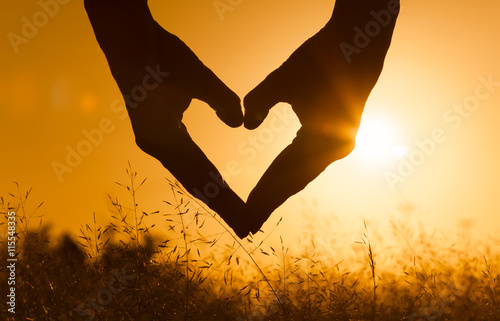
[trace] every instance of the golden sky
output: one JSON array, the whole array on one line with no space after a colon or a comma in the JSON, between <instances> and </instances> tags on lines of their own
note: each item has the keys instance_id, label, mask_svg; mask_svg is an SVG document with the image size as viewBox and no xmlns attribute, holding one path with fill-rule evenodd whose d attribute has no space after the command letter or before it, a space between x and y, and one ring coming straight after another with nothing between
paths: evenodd
<instances>
[{"instance_id":1,"label":"golden sky","mask_svg":"<svg viewBox=\"0 0 500 321\"><path fill-rule=\"evenodd\" d=\"M382 226L398 215L398 203L407 199L422 209L419 219L431 229L453 230L469 222L477 231L491 233L500 232L500 130L498 126L500 118L500 22L498 18L500 2L488 0L469 1L465 0L401 0L401 11L383 73L367 104L361 129L366 128L368 137L379 137L372 131L388 131L387 154L377 158L361 147L345 159L332 165L302 192L288 201L272 216L270 224L284 216L283 226L294 227L289 234L300 233L303 203L317 202L318 215L335 215L360 226L363 218L378 220ZM108 221L106 194L119 195L115 181L126 181L127 160L148 181L138 197L146 210L158 209L169 194L165 177L171 177L161 164L135 147L130 123L115 103L121 96L98 46L83 7L83 1L71 0L5 1L0 5L2 38L1 45L0 102L1 167L0 195L15 191L14 180L24 188L33 187L33 204L44 201L44 220L53 222L56 229L75 231L81 224L90 222L94 210L102 223ZM229 86L242 97L291 54L299 45L323 26L331 14L334 1L197 0L171 1L149 0L153 14L163 27L183 39L204 62ZM226 176L232 187L245 199L273 158L291 141L299 125L286 104L278 105L259 129L252 131L225 127L206 104L194 101L185 116L185 122L193 138ZM77 149L80 143L91 149L79 159L68 160L68 151ZM54 169L54 162L68 165L73 170L58 175ZM226 3L232 10L221 12L216 10L214 3ZM104 134L94 136L94 144L86 137L97 130ZM42 3L57 4L45 7Z\"/></svg>"}]
</instances>

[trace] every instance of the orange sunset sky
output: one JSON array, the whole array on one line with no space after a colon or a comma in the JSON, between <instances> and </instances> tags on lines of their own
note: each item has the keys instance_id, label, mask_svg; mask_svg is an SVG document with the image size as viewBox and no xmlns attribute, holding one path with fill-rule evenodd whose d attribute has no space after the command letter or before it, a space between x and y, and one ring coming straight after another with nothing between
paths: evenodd
<instances>
[{"instance_id":1,"label":"orange sunset sky","mask_svg":"<svg viewBox=\"0 0 500 321\"><path fill-rule=\"evenodd\" d=\"M348 157L332 165L302 192L288 201L274 213L266 227L284 217L282 230L291 235L301 232L301 211L316 201L317 215L334 215L359 227L365 218L386 226L391 218L399 217L398 204L408 200L420 209L418 219L429 229L452 230L469 227L479 236L500 233L500 62L500 2L488 0L401 0L401 11L382 75L366 106L356 150ZM1 1L0 79L1 195L17 191L13 181L19 182L23 190L33 186L32 207L45 200L40 213L45 214L44 221L53 223L55 230L76 232L80 225L91 221L94 210L102 225L109 221L107 195L124 195L114 181L126 182L127 161L148 181L139 193L139 202L146 211L163 210L162 201L170 198L166 177L171 177L158 161L140 151L134 142L131 126L122 109L120 94L96 41L81 0L60 0L50 13L43 16L44 4L54 0ZM154 18L166 29L183 39L205 64L242 98L310 36L314 35L329 19L335 1L259 0L228 1L198 0L171 1L149 0ZM244 199L272 160L293 138L299 124L287 104L277 105L262 126L253 131L227 128L204 102L194 101L185 115L185 122L193 138L222 172L236 192ZM96 130L102 131L102 138L92 144L93 149L71 164L67 164L68 150L75 150ZM61 172L54 169L55 162L69 166L71 171ZM223 3L227 11L218 11L214 5ZM35 31L25 25L36 21Z\"/></svg>"}]
</instances>

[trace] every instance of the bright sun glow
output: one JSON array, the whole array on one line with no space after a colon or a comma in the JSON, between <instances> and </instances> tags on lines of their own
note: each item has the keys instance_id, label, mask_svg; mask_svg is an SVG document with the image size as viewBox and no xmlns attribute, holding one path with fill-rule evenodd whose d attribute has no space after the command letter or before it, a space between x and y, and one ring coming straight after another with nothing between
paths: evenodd
<instances>
[{"instance_id":1,"label":"bright sun glow","mask_svg":"<svg viewBox=\"0 0 500 321\"><path fill-rule=\"evenodd\" d=\"M404 157L408 151L408 147L397 144L397 136L398 134L393 126L388 121L381 119L367 119L362 122L356 138L356 153L364 159L368 160L389 161L396 158Z\"/></svg>"}]
</instances>

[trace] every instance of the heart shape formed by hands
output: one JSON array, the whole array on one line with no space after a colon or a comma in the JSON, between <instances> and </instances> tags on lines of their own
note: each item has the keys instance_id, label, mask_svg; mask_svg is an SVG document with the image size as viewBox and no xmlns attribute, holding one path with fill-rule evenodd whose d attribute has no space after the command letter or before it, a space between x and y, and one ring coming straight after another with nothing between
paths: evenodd
<instances>
[{"instance_id":1,"label":"heart shape formed by hands","mask_svg":"<svg viewBox=\"0 0 500 321\"><path fill-rule=\"evenodd\" d=\"M325 27L296 50L284 64L274 71L244 98L245 115L243 115L239 97L231 90L208 68L197 57L180 39L163 29L153 18L145 0L84 0L85 6L97 39L107 59L112 73L125 99L137 144L143 151L159 160L188 191L220 215L239 237L244 237L249 233L256 233L275 209L317 177L328 165L348 155L354 147L354 141L365 103L381 72L399 10L399 0L337 0L332 17ZM215 167L191 138L182 122L182 116L193 98L200 99L212 107L223 122L232 127L243 125L248 129L255 129L263 122L272 107L280 102L290 103L302 125L295 139L274 160L250 194L246 204L224 181ZM216 187L215 192L207 196L205 192L210 185Z\"/></svg>"}]
</instances>

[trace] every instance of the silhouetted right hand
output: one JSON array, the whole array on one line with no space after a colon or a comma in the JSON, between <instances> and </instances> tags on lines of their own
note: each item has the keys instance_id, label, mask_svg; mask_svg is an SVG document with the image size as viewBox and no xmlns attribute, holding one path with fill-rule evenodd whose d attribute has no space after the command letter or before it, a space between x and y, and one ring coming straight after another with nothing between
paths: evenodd
<instances>
[{"instance_id":1,"label":"silhouetted right hand","mask_svg":"<svg viewBox=\"0 0 500 321\"><path fill-rule=\"evenodd\" d=\"M350 138L354 138L366 100L378 80L391 39L397 15L392 7L396 5L399 12L399 0L337 0L333 14L326 26L297 49L279 68L274 71L245 97L244 104L245 110L244 123L246 128L251 129L257 128L266 117L270 109L279 102L285 102L290 104L303 126L309 126L325 133L344 136L343 130L349 130ZM369 24L378 24L375 35L371 30L365 31ZM378 21L379 14L382 20Z\"/></svg>"},{"instance_id":2,"label":"silhouetted right hand","mask_svg":"<svg viewBox=\"0 0 500 321\"><path fill-rule=\"evenodd\" d=\"M302 125L293 142L282 151L269 167L249 196L247 205L254 218L254 224L250 229L251 233L257 231L271 213L287 199L301 190L314 179L329 165L335 161L345 157L353 150L356 136L365 104L381 73L399 11L399 0L337 0L331 19L324 28L298 48L282 65L271 73L244 98L245 111L244 124L247 129L255 129L263 122L272 107L280 102L289 103Z\"/></svg>"}]
</instances>

